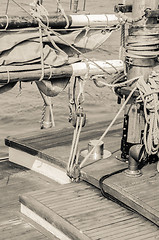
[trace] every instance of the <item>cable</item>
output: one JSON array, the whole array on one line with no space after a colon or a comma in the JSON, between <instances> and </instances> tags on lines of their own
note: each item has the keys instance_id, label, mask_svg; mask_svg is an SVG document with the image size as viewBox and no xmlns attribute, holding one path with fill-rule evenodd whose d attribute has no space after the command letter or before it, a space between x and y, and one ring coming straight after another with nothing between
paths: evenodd
<instances>
[{"instance_id":1,"label":"cable","mask_svg":"<svg viewBox=\"0 0 159 240\"><path fill-rule=\"evenodd\" d=\"M99 185L102 195L109 200L110 200L118 204L122 207L123 207L132 212L137 213L137 211L136 211L132 208L127 205L116 198L108 193L104 190L104 186L103 182L110 177L118 174L123 172L124 171L128 169L129 168L123 168L125 169L121 169L113 172L109 174L107 174L103 176L99 179Z\"/></svg>"}]
</instances>

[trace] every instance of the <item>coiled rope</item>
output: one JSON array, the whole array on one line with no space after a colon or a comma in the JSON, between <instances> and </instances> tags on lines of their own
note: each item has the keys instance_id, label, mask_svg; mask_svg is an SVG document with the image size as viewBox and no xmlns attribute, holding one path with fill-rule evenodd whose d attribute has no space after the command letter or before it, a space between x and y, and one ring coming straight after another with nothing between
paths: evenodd
<instances>
[{"instance_id":1,"label":"coiled rope","mask_svg":"<svg viewBox=\"0 0 159 240\"><path fill-rule=\"evenodd\" d=\"M141 99L144 105L144 109L145 123L144 135L143 142L144 140L145 149L148 155L157 154L159 145L159 119L158 115L159 105L158 99L159 87L153 77L149 77L149 79L147 83L145 81L143 77L141 77L138 81L136 86L139 90L140 96L138 99Z\"/></svg>"},{"instance_id":2,"label":"coiled rope","mask_svg":"<svg viewBox=\"0 0 159 240\"><path fill-rule=\"evenodd\" d=\"M134 35L134 36L132 35L127 38L126 51L126 55L127 57L140 58L156 58L159 54L159 34L148 33L146 34L145 32L145 35L137 35L139 36Z\"/></svg>"}]
</instances>

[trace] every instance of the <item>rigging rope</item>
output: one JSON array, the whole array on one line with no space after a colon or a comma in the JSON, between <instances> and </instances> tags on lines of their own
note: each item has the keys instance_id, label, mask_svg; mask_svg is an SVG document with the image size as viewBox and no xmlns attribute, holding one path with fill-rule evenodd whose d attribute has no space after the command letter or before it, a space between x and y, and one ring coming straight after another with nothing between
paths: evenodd
<instances>
[{"instance_id":1,"label":"rigging rope","mask_svg":"<svg viewBox=\"0 0 159 240\"><path fill-rule=\"evenodd\" d=\"M69 21L64 9L62 6L62 3L61 5L60 0L56 0L57 4L57 8L58 12L62 13L62 14L64 17L66 21L66 25L65 28L67 29L69 26Z\"/></svg>"},{"instance_id":2,"label":"rigging rope","mask_svg":"<svg viewBox=\"0 0 159 240\"><path fill-rule=\"evenodd\" d=\"M79 154L78 147L80 135L82 128L85 124L86 120L86 115L83 111L83 109L81 105L83 103L84 99L84 92L85 78L84 80L80 78L74 77L76 78L72 79L73 83L71 83L72 85L72 89L71 87L69 88L70 108L70 122L71 120L74 127L74 132L73 137L70 154L67 167L67 172L68 176L72 179L76 179L76 181L79 177L79 171L78 164ZM78 78L79 91L76 98L75 94L76 88L77 80ZM73 106L74 108L74 113L73 110ZM72 90L72 95L71 93Z\"/></svg>"},{"instance_id":3,"label":"rigging rope","mask_svg":"<svg viewBox=\"0 0 159 240\"><path fill-rule=\"evenodd\" d=\"M123 60L125 47L125 23L123 24L121 24L121 37L120 42L119 55L119 59L122 60Z\"/></svg>"},{"instance_id":4,"label":"rigging rope","mask_svg":"<svg viewBox=\"0 0 159 240\"><path fill-rule=\"evenodd\" d=\"M138 101L142 100L144 105L145 121L146 121L144 135L144 143L146 151L149 155L152 154L156 154L158 151L159 138L158 140L159 132L158 127L159 123L158 116L158 93L159 91L155 81L149 77L149 82L146 84L142 77L137 77L126 81L125 82L113 84L109 84L102 81L98 81L98 83L102 84L109 87L120 87L132 83L138 79L139 79L136 86L132 91L117 114L103 134L97 143L98 144L105 136L109 130L116 120L118 116L121 112L137 88L139 89L140 99L138 97ZM154 33L150 34L148 33L139 38L139 40L137 36L128 36L128 42L126 47L127 53L127 57L142 58L148 58L157 57L159 54L159 43L158 39L159 33ZM15 0L11 0L26 12L33 18L39 21L40 42L42 47L42 29L44 30L53 46L60 51L63 52L54 42L51 37L51 33L52 33L61 40L68 45L74 50L88 61L88 60L94 64L104 72L109 75L111 74L105 70L95 62L85 56L82 52L62 38L57 32L49 28L49 23L46 25L43 23L40 16L35 16L31 14L27 11L19 4ZM81 130L83 123L83 119L84 115L81 115L81 111L78 117L77 115L76 129L75 127L73 142L69 160L68 169L73 167L73 164L78 164L78 158L77 147ZM141 20L145 17L145 14L136 19L131 19L124 15L123 13L119 12L119 22L122 26L121 35L121 46L125 48L125 24L137 22ZM85 162L89 157L96 147L95 145L94 147L89 153L83 160L78 167L82 168ZM42 80L44 76L44 66L42 54L41 53L42 73L42 77L39 79ZM117 69L111 64L107 62L111 67L115 68L117 74L118 73ZM78 105L80 101L81 93L79 93L78 98ZM61 11L65 18L65 12ZM97 81L93 75L93 81ZM68 19L66 19L67 25L68 28ZM81 109L77 107L77 110ZM7 22L8 25L8 19Z\"/></svg>"},{"instance_id":5,"label":"rigging rope","mask_svg":"<svg viewBox=\"0 0 159 240\"><path fill-rule=\"evenodd\" d=\"M6 16L8 13L9 4L10 0L7 0L6 8L5 13Z\"/></svg>"},{"instance_id":6,"label":"rigging rope","mask_svg":"<svg viewBox=\"0 0 159 240\"><path fill-rule=\"evenodd\" d=\"M135 92L137 88L135 87L130 93L120 109L116 115L113 119L110 124L99 139L96 144L87 155L82 161L79 166L80 168L81 169L86 161L87 161L90 156L98 145L103 139L106 135L115 122L122 111L132 96L134 92Z\"/></svg>"},{"instance_id":7,"label":"rigging rope","mask_svg":"<svg viewBox=\"0 0 159 240\"><path fill-rule=\"evenodd\" d=\"M52 42L52 37L51 39L50 32L51 32L57 37L61 40L66 44L69 46L79 54L85 58L86 60L91 62L105 73L109 75L111 75L111 74L100 66L94 61L89 58L79 50L67 41L62 38L61 35L60 35L55 31L52 29L51 29L47 26L39 19L39 21L41 25L46 31L50 41ZM22 5L18 3L14 0L12 0L14 3L22 9L34 19L36 20L37 19L24 8L21 6ZM113 31L119 30L117 25L117 28ZM108 64L112 66L109 62L105 62ZM117 68L116 71L117 72L118 72Z\"/></svg>"},{"instance_id":8,"label":"rigging rope","mask_svg":"<svg viewBox=\"0 0 159 240\"><path fill-rule=\"evenodd\" d=\"M39 30L40 44L40 48L41 62L41 69L42 71L41 76L39 80L40 81L42 81L44 78L45 73L44 62L44 58L43 45L42 32L42 28L40 24L39 25Z\"/></svg>"},{"instance_id":9,"label":"rigging rope","mask_svg":"<svg viewBox=\"0 0 159 240\"><path fill-rule=\"evenodd\" d=\"M131 79L123 81L124 82L119 82L119 84L118 82L120 79L120 78L116 81L117 83L113 84L110 84L100 80L98 80L98 76L101 78L102 77L102 79L104 79L104 78L103 74L102 76L100 75L97 75L97 76L93 76L92 79L94 81L97 87L99 84L99 87L100 87L99 83L100 84L102 85L101 87L107 86L108 87L114 88L118 87L122 87L126 86L130 84L132 84L140 78L140 76L135 77ZM121 76L121 80L124 76L126 77L124 74L123 76Z\"/></svg>"}]
</instances>

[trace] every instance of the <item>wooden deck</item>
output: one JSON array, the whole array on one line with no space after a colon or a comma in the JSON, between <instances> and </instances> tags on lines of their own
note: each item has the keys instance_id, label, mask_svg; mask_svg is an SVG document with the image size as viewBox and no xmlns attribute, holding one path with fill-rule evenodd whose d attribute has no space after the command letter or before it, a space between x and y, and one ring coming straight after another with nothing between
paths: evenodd
<instances>
[{"instance_id":1,"label":"wooden deck","mask_svg":"<svg viewBox=\"0 0 159 240\"><path fill-rule=\"evenodd\" d=\"M82 182L77 184L73 183L62 186L55 190L51 188L34 192L35 193L26 194L20 197L20 201L22 205L22 212L30 217L35 221L40 221L39 218L43 220L43 226L47 226L48 223L62 231L69 239L76 240L117 240L115 239L124 240L132 239L141 240L150 240L157 239L159 235L159 228L154 224L149 222L149 221L135 213L131 212L108 200L102 196L99 190L85 183Z\"/></svg>"},{"instance_id":2,"label":"wooden deck","mask_svg":"<svg viewBox=\"0 0 159 240\"><path fill-rule=\"evenodd\" d=\"M72 144L73 127L62 129L57 130L55 129L40 130L36 132L32 132L25 134L9 137L5 139L5 144L9 147L20 150L34 156L41 158L57 165L64 168L66 167L70 150L71 142ZM107 126L109 125L110 121L105 122L99 122L98 124L94 123L95 124L88 125L82 129L82 133L80 139L80 148L87 148L88 141L92 139L99 138ZM107 135L110 139L113 133L115 138L113 138L114 144L114 150L116 150L118 143L118 150L120 144L119 139L115 140L116 136L120 137L119 136L121 132L122 121L121 119L117 121L116 125ZM112 141L107 141L105 148L112 146Z\"/></svg>"},{"instance_id":3,"label":"wooden deck","mask_svg":"<svg viewBox=\"0 0 159 240\"><path fill-rule=\"evenodd\" d=\"M28 192L46 188L48 186L56 187L59 185L56 183L54 183L48 179L45 179L44 177L30 171L25 168L20 167L8 161L0 162L0 239L3 240L48 240L50 239L57 240L57 238L45 231L36 226L33 222L28 221L20 212L19 195Z\"/></svg>"},{"instance_id":4,"label":"wooden deck","mask_svg":"<svg viewBox=\"0 0 159 240\"><path fill-rule=\"evenodd\" d=\"M154 226L152 222L159 226L159 175L157 171L156 163L145 166L142 170L143 176L136 178L129 178L124 172L107 177L104 182L104 190L116 199L130 207L151 221L149 226ZM61 168L65 168L69 157L72 137L72 129L66 129L64 130L46 130L21 136L10 137L6 139L6 145L8 145L12 151L19 151L20 154L27 153L27 159L32 156L40 158ZM83 180L98 188L99 188L99 179L105 175L109 175L116 171L123 169L127 167L127 163L117 160L116 156L120 155L121 123L120 120L112 129L104 139L105 147L108 150L112 152L112 156L106 159L100 160L96 162L88 161L82 169L82 176ZM89 141L93 139L98 139L105 129L109 122L102 123L86 126L83 130L80 140L80 149L86 149ZM144 237L140 239L156 239L150 237L144 238ZM40 200L35 198L36 202ZM52 194L49 198L53 198ZM107 239L115 239L111 237ZM88 239L94 239L93 237Z\"/></svg>"}]
</instances>

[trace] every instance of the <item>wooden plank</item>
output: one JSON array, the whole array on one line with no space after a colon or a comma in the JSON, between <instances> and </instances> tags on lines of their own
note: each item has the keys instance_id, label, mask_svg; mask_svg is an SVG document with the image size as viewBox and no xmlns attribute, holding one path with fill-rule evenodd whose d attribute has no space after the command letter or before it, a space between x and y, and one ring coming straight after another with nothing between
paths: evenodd
<instances>
[{"instance_id":1,"label":"wooden plank","mask_svg":"<svg viewBox=\"0 0 159 240\"><path fill-rule=\"evenodd\" d=\"M46 230L54 235L60 239L66 240L70 240L72 239L68 237L62 232L47 221L45 219L38 215L22 204L21 205L21 212L31 219L32 220L33 220L38 224L41 226L43 226Z\"/></svg>"},{"instance_id":2,"label":"wooden plank","mask_svg":"<svg viewBox=\"0 0 159 240\"><path fill-rule=\"evenodd\" d=\"M35 134L38 139L37 141L35 137L35 140L33 144L32 139L32 134L25 139L24 136L21 136L20 139L15 138L7 138L6 143L10 148L10 159L11 161L31 169L38 158L46 164L46 161L57 165L62 168L66 168L69 156L70 150L70 146L72 139L72 133L70 129L66 129L66 134L64 130L56 131L51 131L47 135L48 131L44 131L44 135L40 133ZM106 122L102 122L98 124L99 130L95 124L89 125L83 130L80 141L81 145L81 148L86 147L90 136L93 138L98 138L104 130L101 130L111 122L107 121ZM120 119L118 122L110 132L107 137L114 135L120 135L121 131L119 127L121 124ZM61 179L60 174L53 174L51 170L51 176L57 176ZM109 141L106 142L110 142L110 146L116 147ZM50 174L46 171L42 173L46 173L45 176ZM63 144L65 146L63 151L63 146L59 147ZM29 157L26 153L30 153ZM116 141L113 138L112 142ZM59 136L58 140L56 136ZM43 150L37 150L41 148ZM115 151L115 148L111 150ZM17 152L18 149L21 152ZM38 167L36 170L40 170ZM61 154L60 159L58 158ZM55 181L57 179L53 178ZM48 144L45 143L48 142ZM52 146L52 148L49 147ZM15 151L12 150L15 149ZM71 130L72 131L72 127Z\"/></svg>"},{"instance_id":3,"label":"wooden plank","mask_svg":"<svg viewBox=\"0 0 159 240\"><path fill-rule=\"evenodd\" d=\"M54 212L50 212L49 208L48 208L44 205L34 199L34 198L26 196L22 196L24 197L20 197L20 202L29 209L33 212L37 214L39 216L44 219L49 223L54 225L57 229L61 230L65 235L70 237L71 238L81 240L89 240L89 238L84 234L83 234L80 232L72 225L66 221L60 216L58 215Z\"/></svg>"},{"instance_id":4,"label":"wooden plank","mask_svg":"<svg viewBox=\"0 0 159 240\"><path fill-rule=\"evenodd\" d=\"M151 201L151 195L154 196L156 195L152 192L156 189L156 194L158 193L158 188L157 188L159 180L156 170L156 164L152 164L147 166L142 169L143 176L139 178L130 178L126 176L126 174L122 173L112 176L104 181L104 188L109 194L113 196L120 201L129 206L133 208L141 214L156 224L159 224L159 215L157 211L158 206L155 200L152 204L147 201ZM111 173L118 170L123 169L127 167L127 163L122 162L117 160L115 156L119 153L115 151L120 143L120 137L121 129L119 128L120 124L119 122L104 140L105 145L109 150L114 151L113 155L110 158L101 160L96 162L87 162L81 171L82 175L82 179L93 185L99 189L99 179L103 176ZM60 143L60 138L64 138L68 136L71 139L72 136L69 133L69 129L67 129L65 134L63 130L57 131L56 130L54 135L52 131L47 135L48 131L44 131L44 135L48 142L47 149L44 149L43 143L41 147L44 150L38 150L38 154L45 155L49 158L55 158L58 163L66 166L69 155L70 147L68 144L69 140L65 143L62 142L63 146ZM87 146L88 142L92 136L92 133L97 139L103 130L104 126L109 124L109 120L108 122L104 123L103 122L96 125L91 125L86 127L82 133L81 137L80 148L83 148ZM69 206L69 197L64 189L60 192L63 192L63 196L66 198L65 207L62 206L61 209L60 214L65 214L65 217L73 218L77 213L68 213L66 207ZM49 204L50 199L55 196L55 203L58 202L59 208L62 203L55 194L57 193L52 193L52 196L49 197L43 196L41 200L38 201L44 201L44 204ZM27 134L26 143L23 135L19 139L15 138L18 144L23 146L23 142L27 145L32 139ZM40 133L40 135L37 133L39 147L40 149L40 139L42 139L43 134ZM81 206L79 206L79 210L83 207L82 203L87 200L87 196L85 196L85 200L81 200ZM33 150L34 148L34 142L36 145L36 136L33 142ZM92 197L91 201L93 207L95 204ZM52 148L50 148L51 142L54 144ZM56 141L56 135L60 136ZM70 193L71 195L73 190L69 189ZM8 141L10 141L14 143L14 139ZM79 198L76 196L77 200Z\"/></svg>"},{"instance_id":5,"label":"wooden plank","mask_svg":"<svg viewBox=\"0 0 159 240\"><path fill-rule=\"evenodd\" d=\"M18 199L20 194L39 189L43 189L47 186L51 186L56 187L59 185L51 181L46 180L45 178L26 170L21 168L16 165L9 162L0 162L0 170L3 171L3 178L0 182L0 190L1 194L0 203L0 225L1 239L4 240L9 239L13 240L18 239L28 240L32 239L35 240L39 239L48 240L51 238L48 237L28 223L19 215L19 211L20 205ZM52 236L53 237L50 239L58 240ZM8 176L8 172L10 177L8 182Z\"/></svg>"},{"instance_id":6,"label":"wooden plank","mask_svg":"<svg viewBox=\"0 0 159 240\"><path fill-rule=\"evenodd\" d=\"M27 168L32 170L45 176L61 184L66 184L71 182L70 178L67 176L65 171L61 168L56 166L52 163L45 160L41 158L27 154L26 152L22 152L21 150L17 150L12 148L9 148L9 161L13 162Z\"/></svg>"},{"instance_id":7,"label":"wooden plank","mask_svg":"<svg viewBox=\"0 0 159 240\"><path fill-rule=\"evenodd\" d=\"M104 183L104 190L108 193L113 196L120 201L131 207L141 214L142 215L146 217L150 220L154 222L155 224L159 225L159 213L157 213L155 209L148 205L148 203L144 202L144 199L142 200L131 194L131 193L120 187L119 186L112 183L106 183L106 180ZM92 182L92 180L89 175L85 175L84 178L85 179L90 182ZM97 187L98 186L98 182L95 178L94 181L94 185L95 183ZM114 181L116 180L113 177Z\"/></svg>"},{"instance_id":8,"label":"wooden plank","mask_svg":"<svg viewBox=\"0 0 159 240\"><path fill-rule=\"evenodd\" d=\"M33 133L32 132L28 138L23 135L21 138L21 136L13 137L15 138L9 137L5 139L5 144L10 147L17 148L18 148L29 153L33 155L37 155L38 154L38 150L42 150L55 147L57 146L68 145L70 144L72 140L73 128L67 128L69 129L55 130L45 130L41 132L40 131ZM81 134L81 141L88 140L91 138L99 137L103 132L105 128L109 125L110 121L105 121L107 122L102 122L96 125L94 124L89 125L84 128ZM117 125L116 128L111 130L108 134L108 136L112 136L114 134L121 133L121 120L119 120Z\"/></svg>"},{"instance_id":9,"label":"wooden plank","mask_svg":"<svg viewBox=\"0 0 159 240\"><path fill-rule=\"evenodd\" d=\"M74 235L78 232L84 234L79 236L81 240L83 240L83 235L89 237L87 239L106 239L110 240L114 239L129 239L130 236L136 239L140 239L140 233L146 237L148 233L151 236L158 236L158 227L141 216L129 211L110 201L102 197L99 190L92 187L94 186L85 187L85 183L79 183L74 189L74 184L68 187L74 191L68 193L68 195L66 191L67 202L63 196L60 196L60 189L56 189L56 192L49 189L44 194L40 192L33 197L32 194L26 194L20 197L20 202L28 209L32 211L31 215L32 214L36 214L45 220L65 233L70 237L73 231L72 239L80 239ZM46 195L48 196L48 200L46 202ZM59 198L60 204L58 203L57 198ZM79 197L77 199L77 193L79 193ZM62 205L64 210L60 210ZM86 190L86 199L84 194ZM63 185L63 192L65 188ZM70 198L70 204L68 203ZM43 195L45 194L44 199ZM148 238L149 240L152 238Z\"/></svg>"}]
</instances>

